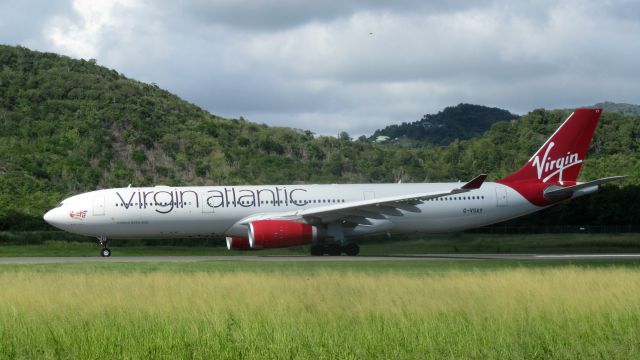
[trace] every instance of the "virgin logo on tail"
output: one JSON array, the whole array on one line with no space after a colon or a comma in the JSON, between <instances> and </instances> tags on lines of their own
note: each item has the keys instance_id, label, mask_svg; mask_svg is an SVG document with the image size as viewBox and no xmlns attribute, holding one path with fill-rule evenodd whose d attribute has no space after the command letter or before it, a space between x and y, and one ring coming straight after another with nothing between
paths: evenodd
<instances>
[{"instance_id":1,"label":"virgin logo on tail","mask_svg":"<svg viewBox=\"0 0 640 360\"><path fill-rule=\"evenodd\" d=\"M518 192L533 204L540 206L546 206L555 202L544 197L544 190L548 185L556 182L560 185L572 185L576 183L591 140L601 114L601 109L592 109L583 108L575 110L521 168L510 175L496 181L496 182L510 187Z\"/></svg>"},{"instance_id":2,"label":"virgin logo on tail","mask_svg":"<svg viewBox=\"0 0 640 360\"><path fill-rule=\"evenodd\" d=\"M579 154L567 152L566 156L552 160L550 156L548 156L551 150L555 145L555 143L551 141L547 147L542 158L538 155L534 156L532 163L532 166L536 168L537 172L537 178L543 182L546 182L554 176L559 175L558 181L563 185L563 170L582 163L582 159L579 159Z\"/></svg>"}]
</instances>

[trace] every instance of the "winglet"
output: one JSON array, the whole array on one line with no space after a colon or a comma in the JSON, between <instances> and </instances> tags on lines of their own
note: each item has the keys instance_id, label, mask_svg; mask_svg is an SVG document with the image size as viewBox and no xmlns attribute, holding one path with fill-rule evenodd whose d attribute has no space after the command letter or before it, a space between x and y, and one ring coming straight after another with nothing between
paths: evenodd
<instances>
[{"instance_id":1,"label":"winglet","mask_svg":"<svg viewBox=\"0 0 640 360\"><path fill-rule=\"evenodd\" d=\"M481 174L476 177L462 186L461 189L468 190L472 190L480 188L480 187L486 179L487 178L487 174Z\"/></svg>"}]
</instances>

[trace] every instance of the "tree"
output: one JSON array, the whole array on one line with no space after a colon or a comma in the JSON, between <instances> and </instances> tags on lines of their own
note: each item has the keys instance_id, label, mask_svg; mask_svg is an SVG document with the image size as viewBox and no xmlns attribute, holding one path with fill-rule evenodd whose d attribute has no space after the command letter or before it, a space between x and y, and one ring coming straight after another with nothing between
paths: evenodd
<instances>
[{"instance_id":1,"label":"tree","mask_svg":"<svg viewBox=\"0 0 640 360\"><path fill-rule=\"evenodd\" d=\"M346 131L341 131L338 138L343 141L349 141L352 139Z\"/></svg>"}]
</instances>

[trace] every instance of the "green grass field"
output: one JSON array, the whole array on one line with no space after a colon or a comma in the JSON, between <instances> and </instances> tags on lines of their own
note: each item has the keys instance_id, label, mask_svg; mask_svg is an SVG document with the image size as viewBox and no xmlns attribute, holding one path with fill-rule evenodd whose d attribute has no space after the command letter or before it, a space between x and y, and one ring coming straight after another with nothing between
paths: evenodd
<instances>
[{"instance_id":1,"label":"green grass field","mask_svg":"<svg viewBox=\"0 0 640 360\"><path fill-rule=\"evenodd\" d=\"M482 261L284 262L229 261L178 264L174 263L91 263L48 265L0 265L0 358L85 358L98 359L129 358L263 359L274 358L316 359L465 358L610 358L627 359L640 357L640 263L633 261L608 262L604 261L566 262Z\"/></svg>"},{"instance_id":2,"label":"green grass field","mask_svg":"<svg viewBox=\"0 0 640 360\"><path fill-rule=\"evenodd\" d=\"M561 253L625 253L640 252L640 234L488 234L454 233L422 236L402 241L394 241L378 242L361 239L361 255L416 254L453 253L544 253L548 254ZM147 246L136 245L130 241L121 241L116 239L112 241L111 247L114 256L177 255L305 255L310 253L307 246L284 249L275 249L251 252L228 251L223 245L217 246L164 246L161 242ZM100 248L93 242L63 241L53 239L36 244L16 244L0 242L0 256L97 256ZM20 233L11 233L11 240L20 241ZM189 240L196 245L198 240Z\"/></svg>"}]
</instances>

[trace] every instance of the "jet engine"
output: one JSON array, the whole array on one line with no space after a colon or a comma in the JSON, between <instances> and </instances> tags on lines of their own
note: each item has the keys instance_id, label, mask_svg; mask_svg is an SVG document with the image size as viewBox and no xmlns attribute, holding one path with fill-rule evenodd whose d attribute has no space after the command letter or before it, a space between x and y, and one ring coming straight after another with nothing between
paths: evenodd
<instances>
[{"instance_id":1,"label":"jet engine","mask_svg":"<svg viewBox=\"0 0 640 360\"><path fill-rule=\"evenodd\" d=\"M324 229L308 224L285 220L257 220L250 223L248 235L250 247L253 249L268 248L279 248L314 243L324 238Z\"/></svg>"},{"instance_id":2,"label":"jet engine","mask_svg":"<svg viewBox=\"0 0 640 360\"><path fill-rule=\"evenodd\" d=\"M226 241L228 250L252 250L249 243L249 239L244 237L228 237L230 236L226 237Z\"/></svg>"}]
</instances>

